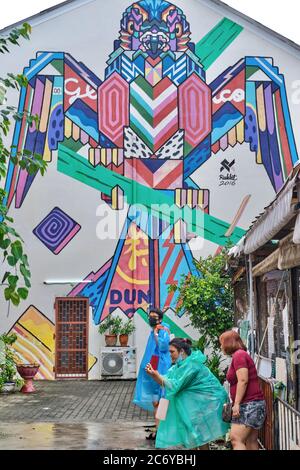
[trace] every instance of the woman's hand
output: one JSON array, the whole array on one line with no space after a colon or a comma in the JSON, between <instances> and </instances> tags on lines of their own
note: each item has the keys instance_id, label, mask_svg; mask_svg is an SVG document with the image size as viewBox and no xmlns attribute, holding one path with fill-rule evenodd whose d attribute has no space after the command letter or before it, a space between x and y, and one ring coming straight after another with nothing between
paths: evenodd
<instances>
[{"instance_id":1,"label":"woman's hand","mask_svg":"<svg viewBox=\"0 0 300 470\"><path fill-rule=\"evenodd\" d=\"M153 380L155 380L159 385L163 385L163 378L162 378L157 370L153 369L152 365L149 363L148 363L145 369L146 372L151 376L152 376Z\"/></svg>"},{"instance_id":2,"label":"woman's hand","mask_svg":"<svg viewBox=\"0 0 300 470\"><path fill-rule=\"evenodd\" d=\"M232 409L232 417L237 418L240 416L240 405L238 404L234 404L233 408Z\"/></svg>"},{"instance_id":3,"label":"woman's hand","mask_svg":"<svg viewBox=\"0 0 300 470\"><path fill-rule=\"evenodd\" d=\"M150 363L148 363L145 369L148 374L151 375L155 375L156 371L155 371Z\"/></svg>"}]
</instances>

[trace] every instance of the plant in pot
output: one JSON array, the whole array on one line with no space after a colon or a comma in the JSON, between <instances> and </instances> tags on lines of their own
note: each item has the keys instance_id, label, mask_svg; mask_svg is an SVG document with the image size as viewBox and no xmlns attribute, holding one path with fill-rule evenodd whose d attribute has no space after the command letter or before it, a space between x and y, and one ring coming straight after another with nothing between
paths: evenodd
<instances>
[{"instance_id":1,"label":"plant in pot","mask_svg":"<svg viewBox=\"0 0 300 470\"><path fill-rule=\"evenodd\" d=\"M4 334L0 336L1 349L0 356L0 392L10 392L15 391L16 387L19 388L24 383L22 379L18 377L17 369L16 364L14 358L14 354L11 346L17 339L17 334L12 334L8 335Z\"/></svg>"},{"instance_id":2,"label":"plant in pot","mask_svg":"<svg viewBox=\"0 0 300 470\"><path fill-rule=\"evenodd\" d=\"M105 340L106 346L116 346L117 340L118 335L119 335L122 322L121 318L117 317L115 318L111 316L109 316L100 324L98 330L100 334L105 334Z\"/></svg>"},{"instance_id":3,"label":"plant in pot","mask_svg":"<svg viewBox=\"0 0 300 470\"><path fill-rule=\"evenodd\" d=\"M126 347L128 344L128 336L134 332L135 331L135 327L132 319L122 323L120 330L119 337L120 344L122 347Z\"/></svg>"}]
</instances>

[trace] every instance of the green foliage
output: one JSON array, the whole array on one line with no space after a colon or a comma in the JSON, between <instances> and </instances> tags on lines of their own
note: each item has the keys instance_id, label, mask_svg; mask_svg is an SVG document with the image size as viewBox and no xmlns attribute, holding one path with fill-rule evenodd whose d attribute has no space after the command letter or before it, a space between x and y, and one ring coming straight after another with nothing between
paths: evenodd
<instances>
[{"instance_id":1,"label":"green foliage","mask_svg":"<svg viewBox=\"0 0 300 470\"><path fill-rule=\"evenodd\" d=\"M121 330L122 322L121 318L117 317L118 318L115 318L112 325L110 329L111 334L119 335Z\"/></svg>"},{"instance_id":2,"label":"green foliage","mask_svg":"<svg viewBox=\"0 0 300 470\"><path fill-rule=\"evenodd\" d=\"M119 335L121 330L122 325L122 321L121 318L117 317L112 317L112 315L110 315L100 324L98 330L100 334L102 334L106 333L112 335Z\"/></svg>"},{"instance_id":3,"label":"green foliage","mask_svg":"<svg viewBox=\"0 0 300 470\"><path fill-rule=\"evenodd\" d=\"M223 360L220 354L213 352L212 355L207 358L207 360L206 365L217 378L220 382L222 385L225 381L226 377L227 368L224 370L221 369L221 364Z\"/></svg>"},{"instance_id":4,"label":"green foliage","mask_svg":"<svg viewBox=\"0 0 300 470\"><path fill-rule=\"evenodd\" d=\"M2 343L2 348L4 353L3 358L1 356L0 367L0 392L6 382L15 382L18 387L22 383L21 379L17 377L17 371L13 351L11 347L13 343L17 340L17 334L12 334L8 335L4 334L0 336L0 343Z\"/></svg>"},{"instance_id":5,"label":"green foliage","mask_svg":"<svg viewBox=\"0 0 300 470\"><path fill-rule=\"evenodd\" d=\"M201 335L197 341L196 340L192 341L192 349L199 350L204 353L205 353L205 350L208 345L207 343L208 343L206 336L202 335L202 337Z\"/></svg>"},{"instance_id":6,"label":"green foliage","mask_svg":"<svg viewBox=\"0 0 300 470\"><path fill-rule=\"evenodd\" d=\"M221 382L224 381L224 374L220 368L222 360L220 352L219 337L223 332L233 327L234 313L233 291L230 278L226 271L228 248L224 248L221 253L214 257L210 256L206 259L200 258L200 261L195 261L195 265L200 276L190 275L182 279L178 286L174 285L170 286L169 290L178 293L178 304L177 313L181 313L185 312L189 317L192 325L200 334L198 341L193 343L193 347L204 351L206 347L210 347L211 353L207 361L208 366Z\"/></svg>"},{"instance_id":7,"label":"green foliage","mask_svg":"<svg viewBox=\"0 0 300 470\"><path fill-rule=\"evenodd\" d=\"M2 266L5 270L2 279L2 283L5 287L4 292L5 299L12 302L16 306L28 297L28 290L31 286L31 275L27 256L24 252L23 246L24 242L13 226L15 221L7 215L8 210L6 202L7 198L7 194L4 189L0 189L0 249L3 255ZM8 159L15 165L28 172L28 174L33 175L39 172L44 175L48 164L43 160L43 156L27 150L18 151L17 147L13 146L10 149L6 148L4 140L10 129L12 122L19 122L25 119L29 127L35 126L37 129L39 125L39 118L30 114L26 109L21 113L13 106L6 105L6 95L7 89L11 88L17 90L21 87L27 87L28 81L25 76L8 73L4 78L0 76L0 186L3 186L2 179L6 178L8 163ZM0 36L0 53L8 53L10 45L19 45L18 39L23 38L28 39L32 29L28 23L24 23L21 27L15 28L6 36Z\"/></svg>"},{"instance_id":8,"label":"green foliage","mask_svg":"<svg viewBox=\"0 0 300 470\"><path fill-rule=\"evenodd\" d=\"M133 320L129 320L125 322L123 322L121 318L110 315L99 325L98 330L100 334L105 334L105 333L113 335L118 335L125 334L129 335L135 331L135 327L133 323Z\"/></svg>"},{"instance_id":9,"label":"green foliage","mask_svg":"<svg viewBox=\"0 0 300 470\"><path fill-rule=\"evenodd\" d=\"M227 368L223 370L222 366L222 362L224 362L224 359L218 350L213 349L210 355L208 356L205 364L217 378L223 384L225 380ZM205 335L201 335L197 341L192 341L192 348L195 350L199 349L201 352L205 353L205 349L209 346L209 341Z\"/></svg>"},{"instance_id":10,"label":"green foliage","mask_svg":"<svg viewBox=\"0 0 300 470\"><path fill-rule=\"evenodd\" d=\"M0 39L0 53L8 53L9 51L8 47L10 43L11 44L15 45L19 45L18 40L22 37L26 39L29 39L29 35L31 32L31 27L28 23L24 23L21 27L12 29L8 35L7 37L1 36Z\"/></svg>"},{"instance_id":11,"label":"green foliage","mask_svg":"<svg viewBox=\"0 0 300 470\"><path fill-rule=\"evenodd\" d=\"M119 335L120 334L123 335L128 335L132 334L135 330L135 327L132 319L130 320L129 320L124 323L122 322Z\"/></svg>"},{"instance_id":12,"label":"green foliage","mask_svg":"<svg viewBox=\"0 0 300 470\"><path fill-rule=\"evenodd\" d=\"M14 333L10 333L12 334L4 334L0 336L0 341L3 341L4 344L10 346L17 340L17 335Z\"/></svg>"},{"instance_id":13,"label":"green foliage","mask_svg":"<svg viewBox=\"0 0 300 470\"><path fill-rule=\"evenodd\" d=\"M191 275L184 278L178 286L171 286L171 290L179 293L177 314L184 312L188 314L193 327L208 338L215 349L219 349L219 344L218 339L221 334L233 326L233 318L234 314L233 301L233 290L231 284L231 279L226 273L227 251L225 248L220 254L214 257L210 256L208 258L195 261L195 264L200 276Z\"/></svg>"}]
</instances>

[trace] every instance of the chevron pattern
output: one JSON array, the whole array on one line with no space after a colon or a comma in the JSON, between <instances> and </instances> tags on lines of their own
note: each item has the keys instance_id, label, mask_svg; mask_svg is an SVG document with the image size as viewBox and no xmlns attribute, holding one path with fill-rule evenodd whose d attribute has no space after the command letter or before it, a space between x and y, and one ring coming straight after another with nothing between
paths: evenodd
<instances>
[{"instance_id":1,"label":"chevron pattern","mask_svg":"<svg viewBox=\"0 0 300 470\"><path fill-rule=\"evenodd\" d=\"M118 57L118 59L114 61L107 67L105 75L106 79L115 72L116 72L120 75L129 83L133 80L139 75L144 75L145 63L145 59L140 53L136 58L132 58L132 54L128 51L124 51L124 53Z\"/></svg>"},{"instance_id":2,"label":"chevron pattern","mask_svg":"<svg viewBox=\"0 0 300 470\"><path fill-rule=\"evenodd\" d=\"M200 65L195 62L194 56L190 57L187 52L184 54L176 52L175 54L175 58L169 54L164 57L162 61L163 67L163 77L168 76L177 87L186 80L191 74L195 72L201 78L205 81L205 74Z\"/></svg>"},{"instance_id":3,"label":"chevron pattern","mask_svg":"<svg viewBox=\"0 0 300 470\"><path fill-rule=\"evenodd\" d=\"M154 154L178 129L178 116L177 87L172 83L170 79L166 77L155 86L151 86L143 77L139 76L130 86L130 126L136 133L147 145Z\"/></svg>"},{"instance_id":4,"label":"chevron pattern","mask_svg":"<svg viewBox=\"0 0 300 470\"><path fill-rule=\"evenodd\" d=\"M185 54L184 54L176 61L169 55L166 56L163 60L163 74L164 76L168 76L177 86L184 81L187 77L187 58Z\"/></svg>"},{"instance_id":5,"label":"chevron pattern","mask_svg":"<svg viewBox=\"0 0 300 470\"><path fill-rule=\"evenodd\" d=\"M124 164L124 176L130 178L139 183L155 189L166 189L170 190L182 187L183 160L139 159L131 158L133 159L125 159Z\"/></svg>"}]
</instances>

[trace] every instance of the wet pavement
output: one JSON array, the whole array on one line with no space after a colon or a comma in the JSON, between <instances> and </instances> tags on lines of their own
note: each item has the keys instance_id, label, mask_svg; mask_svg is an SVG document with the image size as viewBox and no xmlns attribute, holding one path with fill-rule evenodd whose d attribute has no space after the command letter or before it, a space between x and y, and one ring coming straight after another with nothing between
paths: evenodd
<instances>
[{"instance_id":1,"label":"wet pavement","mask_svg":"<svg viewBox=\"0 0 300 470\"><path fill-rule=\"evenodd\" d=\"M145 423L94 423L49 423L44 422L32 423L6 423L0 422L0 450L118 450L133 449L138 450L153 449L154 445L153 441L146 441Z\"/></svg>"},{"instance_id":2,"label":"wet pavement","mask_svg":"<svg viewBox=\"0 0 300 470\"><path fill-rule=\"evenodd\" d=\"M67 380L63 381L34 381L36 393L25 394L18 392L7 394L0 393L0 450L147 450L154 449L154 441L149 441L145 438L154 422L153 415L135 406L132 402L135 385L135 381L100 381ZM210 447L220 450L223 446L214 446Z\"/></svg>"},{"instance_id":3,"label":"wet pavement","mask_svg":"<svg viewBox=\"0 0 300 470\"><path fill-rule=\"evenodd\" d=\"M36 393L26 394L18 392L7 394L0 393L0 450L21 450L25 449L40 450L72 450L149 449L154 448L154 443L145 439L147 428L154 423L153 416L132 404L135 385L135 381L84 381L66 380L64 381L34 381Z\"/></svg>"},{"instance_id":4,"label":"wet pavement","mask_svg":"<svg viewBox=\"0 0 300 470\"><path fill-rule=\"evenodd\" d=\"M2 422L72 422L118 422L122 421L129 422L152 422L153 418L151 414L135 406L132 402L134 394L135 381L101 381L65 380L63 381L34 381L36 393L25 394L17 392L10 394L0 394L0 418Z\"/></svg>"}]
</instances>

